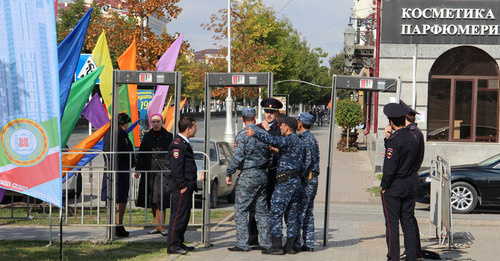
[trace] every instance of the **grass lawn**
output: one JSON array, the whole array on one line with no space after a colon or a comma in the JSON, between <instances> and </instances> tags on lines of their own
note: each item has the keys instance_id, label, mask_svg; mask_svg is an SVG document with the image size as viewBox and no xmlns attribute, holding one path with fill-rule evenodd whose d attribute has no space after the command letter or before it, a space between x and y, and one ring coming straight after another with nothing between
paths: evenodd
<instances>
[{"instance_id":1,"label":"grass lawn","mask_svg":"<svg viewBox=\"0 0 500 261\"><path fill-rule=\"evenodd\" d=\"M42 207L34 207L31 212L32 219L27 219L27 212L26 208L15 208L13 217L24 217L11 219L11 208L6 208L0 209L0 225L35 225L48 226L50 221L49 220L48 208L46 208L46 212L44 214ZM144 209L132 209L131 214L127 208L125 213L124 220L125 225L129 224L129 220L131 220L131 224L144 224L145 220L145 213ZM222 209L211 209L211 224L217 223L233 212L232 210ZM76 213L73 208L70 208L67 221L68 224L81 224L81 208L76 208ZM84 210L83 224L97 224L97 211L94 207L92 214L88 208ZM53 208L52 218L53 225L57 225L59 217L59 208ZM202 223L202 211L199 209L195 209L195 223L199 224ZM106 208L100 208L100 224L106 224ZM147 210L147 224L153 224L154 220L150 209ZM168 224L169 216L169 208L166 211L166 221ZM63 223L66 224L65 213L65 209L63 209Z\"/></svg>"},{"instance_id":2,"label":"grass lawn","mask_svg":"<svg viewBox=\"0 0 500 261\"><path fill-rule=\"evenodd\" d=\"M153 260L166 257L168 254L165 246L165 242L128 242L116 241L110 244L100 242L98 243L84 241L82 242L65 242L63 245L63 253L64 260ZM57 242L50 247L46 247L47 241L4 240L3 240L0 240L0 260L7 260L11 261L18 260L59 260L59 243Z\"/></svg>"}]
</instances>

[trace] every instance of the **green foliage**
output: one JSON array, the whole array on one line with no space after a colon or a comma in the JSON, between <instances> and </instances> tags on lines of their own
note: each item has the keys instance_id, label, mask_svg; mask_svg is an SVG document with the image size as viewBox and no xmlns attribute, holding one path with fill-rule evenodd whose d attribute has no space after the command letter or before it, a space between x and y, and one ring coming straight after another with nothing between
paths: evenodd
<instances>
[{"instance_id":1,"label":"green foliage","mask_svg":"<svg viewBox=\"0 0 500 261\"><path fill-rule=\"evenodd\" d=\"M350 130L354 128L358 125L363 122L364 116L363 118L363 113L361 105L357 102L349 99L346 99L337 101L335 116L337 124L342 127Z\"/></svg>"}]
</instances>

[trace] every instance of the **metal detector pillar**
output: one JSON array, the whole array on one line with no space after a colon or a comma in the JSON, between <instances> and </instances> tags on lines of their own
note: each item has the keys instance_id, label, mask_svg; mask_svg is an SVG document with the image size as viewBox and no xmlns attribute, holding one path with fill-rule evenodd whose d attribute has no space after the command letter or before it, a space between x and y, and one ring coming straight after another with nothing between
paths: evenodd
<instances>
[{"instance_id":1,"label":"metal detector pillar","mask_svg":"<svg viewBox=\"0 0 500 261\"><path fill-rule=\"evenodd\" d=\"M273 73L235 73L206 73L205 78L205 103L204 126L205 130L204 143L205 153L210 156L210 128L209 124L211 116L210 99L211 101L211 87L268 87L268 97L272 97L273 89ZM203 210L202 215L203 219L202 238L202 243L204 243L206 247L210 247L210 204L211 192L210 187L211 180L204 179L203 184L203 190L202 202ZM204 169L208 169L210 168L208 160L204 159Z\"/></svg>"},{"instance_id":2,"label":"metal detector pillar","mask_svg":"<svg viewBox=\"0 0 500 261\"><path fill-rule=\"evenodd\" d=\"M119 129L117 120L119 112L119 89L121 84L135 84L141 86L175 85L175 105L176 111L174 120L176 123L179 119L179 110L181 91L181 72L175 72L143 71L133 71L113 70L113 80L112 103L110 133L110 139L112 151L115 152L118 150L118 133ZM108 225L115 225L116 206L114 203L114 199L115 195L112 190L113 186L115 172L107 174L107 205ZM106 235L107 240L113 241L115 236L114 226L107 226ZM114 169L117 164L117 154L113 153L111 159L111 163L107 170ZM177 133L176 124L174 124L174 135Z\"/></svg>"}]
</instances>

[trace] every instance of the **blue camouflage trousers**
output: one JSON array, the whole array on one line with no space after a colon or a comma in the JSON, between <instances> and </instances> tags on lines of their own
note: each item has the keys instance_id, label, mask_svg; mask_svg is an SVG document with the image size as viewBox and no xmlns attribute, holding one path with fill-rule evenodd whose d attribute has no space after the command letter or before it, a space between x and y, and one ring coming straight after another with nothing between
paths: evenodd
<instances>
[{"instance_id":1,"label":"blue camouflage trousers","mask_svg":"<svg viewBox=\"0 0 500 261\"><path fill-rule=\"evenodd\" d=\"M318 185L318 177L314 177L306 182L305 189L305 195L306 193L304 208L302 215L303 224L302 225L302 236L305 246L310 248L314 248L314 229L315 231L314 224L314 217L313 212L314 204L314 200L317 193Z\"/></svg>"},{"instance_id":2,"label":"blue camouflage trousers","mask_svg":"<svg viewBox=\"0 0 500 261\"><path fill-rule=\"evenodd\" d=\"M300 197L303 192L303 187L302 182L298 176L282 183L276 183L275 190L272 196L271 201L270 217L271 233L272 237L283 237L282 228L282 221L284 214L287 225L287 238L299 236L301 219L302 208L300 205Z\"/></svg>"},{"instance_id":3,"label":"blue camouflage trousers","mask_svg":"<svg viewBox=\"0 0 500 261\"><path fill-rule=\"evenodd\" d=\"M249 242L248 218L249 212L252 208L255 208L255 216L259 237L259 245L263 248L267 249L271 246L269 230L269 212L267 204L267 181L268 179L266 171L261 169L247 169L241 171L236 185L235 216L237 246L243 249L249 249L248 240Z\"/></svg>"}]
</instances>

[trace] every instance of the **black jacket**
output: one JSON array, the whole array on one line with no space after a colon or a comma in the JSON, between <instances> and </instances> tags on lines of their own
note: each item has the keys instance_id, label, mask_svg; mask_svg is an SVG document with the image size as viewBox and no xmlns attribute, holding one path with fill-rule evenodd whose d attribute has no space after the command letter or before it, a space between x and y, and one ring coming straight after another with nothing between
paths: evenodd
<instances>
[{"instance_id":1,"label":"black jacket","mask_svg":"<svg viewBox=\"0 0 500 261\"><path fill-rule=\"evenodd\" d=\"M187 187L191 188L192 190L197 191L196 180L197 182L197 169L196 165L193 151L191 146L185 139L178 135L174 136L174 140L170 146L170 150L171 160L170 167L172 172L171 177L169 184L169 191L173 191L176 189L181 190Z\"/></svg>"}]
</instances>

